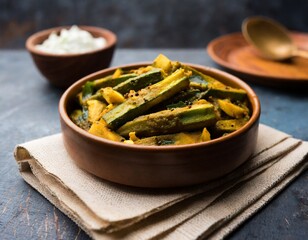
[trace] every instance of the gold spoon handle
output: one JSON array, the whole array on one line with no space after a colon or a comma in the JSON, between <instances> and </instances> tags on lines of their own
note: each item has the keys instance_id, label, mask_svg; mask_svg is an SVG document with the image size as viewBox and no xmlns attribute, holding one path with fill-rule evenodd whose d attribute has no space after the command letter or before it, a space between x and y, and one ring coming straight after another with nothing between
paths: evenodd
<instances>
[{"instance_id":1,"label":"gold spoon handle","mask_svg":"<svg viewBox=\"0 0 308 240\"><path fill-rule=\"evenodd\" d=\"M297 49L294 54L294 56L305 58L307 58L308 60L308 51L307 50L303 50Z\"/></svg>"}]
</instances>

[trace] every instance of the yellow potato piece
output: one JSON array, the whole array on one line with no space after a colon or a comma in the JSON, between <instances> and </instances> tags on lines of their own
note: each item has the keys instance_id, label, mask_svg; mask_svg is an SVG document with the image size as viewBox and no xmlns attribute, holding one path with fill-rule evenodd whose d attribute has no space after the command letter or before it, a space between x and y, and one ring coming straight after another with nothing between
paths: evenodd
<instances>
[{"instance_id":1,"label":"yellow potato piece","mask_svg":"<svg viewBox=\"0 0 308 240\"><path fill-rule=\"evenodd\" d=\"M204 128L201 135L201 141L203 142L210 141L211 140L211 136L209 130L208 132L207 128Z\"/></svg>"},{"instance_id":2,"label":"yellow potato piece","mask_svg":"<svg viewBox=\"0 0 308 240\"><path fill-rule=\"evenodd\" d=\"M125 100L124 96L120 93L112 89L112 87L108 87L101 89L101 92L104 99L110 104L119 104L125 101Z\"/></svg>"},{"instance_id":3,"label":"yellow potato piece","mask_svg":"<svg viewBox=\"0 0 308 240\"><path fill-rule=\"evenodd\" d=\"M170 59L169 59L164 55L163 54L159 54L156 58L153 63L153 67L160 68L167 74L171 72L172 68L172 63Z\"/></svg>"},{"instance_id":4,"label":"yellow potato piece","mask_svg":"<svg viewBox=\"0 0 308 240\"><path fill-rule=\"evenodd\" d=\"M116 133L112 131L108 128L106 123L105 121L101 119L100 121L95 121L90 128L88 132L97 136L102 137L106 139L119 142L123 142L125 139Z\"/></svg>"},{"instance_id":5,"label":"yellow potato piece","mask_svg":"<svg viewBox=\"0 0 308 240\"><path fill-rule=\"evenodd\" d=\"M223 112L224 112L229 116L237 119L240 118L241 118L247 113L246 110L232 103L227 100L224 100L218 99L218 102L219 106Z\"/></svg>"},{"instance_id":6,"label":"yellow potato piece","mask_svg":"<svg viewBox=\"0 0 308 240\"><path fill-rule=\"evenodd\" d=\"M200 137L200 133L187 133L181 132L176 134L175 135L175 145L187 144L191 144L199 142Z\"/></svg>"},{"instance_id":7,"label":"yellow potato piece","mask_svg":"<svg viewBox=\"0 0 308 240\"><path fill-rule=\"evenodd\" d=\"M113 74L112 77L113 79L117 78L121 76L123 72L122 69L119 68L117 69L116 70Z\"/></svg>"},{"instance_id":8,"label":"yellow potato piece","mask_svg":"<svg viewBox=\"0 0 308 240\"><path fill-rule=\"evenodd\" d=\"M93 122L99 120L101 118L103 110L106 108L106 104L105 104L98 100L89 100L87 101L88 109L88 120L89 122Z\"/></svg>"},{"instance_id":9,"label":"yellow potato piece","mask_svg":"<svg viewBox=\"0 0 308 240\"><path fill-rule=\"evenodd\" d=\"M136 132L130 132L129 135L129 139L134 142L134 141L141 140L136 136Z\"/></svg>"}]
</instances>

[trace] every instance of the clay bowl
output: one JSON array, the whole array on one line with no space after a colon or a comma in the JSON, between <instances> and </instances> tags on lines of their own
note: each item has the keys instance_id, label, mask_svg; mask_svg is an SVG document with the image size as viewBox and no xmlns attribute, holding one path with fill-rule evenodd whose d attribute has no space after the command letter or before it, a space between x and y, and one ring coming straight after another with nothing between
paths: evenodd
<instances>
[{"instance_id":1,"label":"clay bowl","mask_svg":"<svg viewBox=\"0 0 308 240\"><path fill-rule=\"evenodd\" d=\"M64 28L70 28L67 26L63 26L41 31L34 34L27 39L26 44L27 51L29 51L36 66L43 76L52 84L61 88L66 88L81 78L89 74L108 67L111 62L117 41L116 35L107 29L89 26L79 26L80 28L89 32L95 37L104 37L108 44L103 48L84 53L72 54L54 54L48 53L38 50L35 46L42 43L54 30L57 34Z\"/></svg>"},{"instance_id":2,"label":"clay bowl","mask_svg":"<svg viewBox=\"0 0 308 240\"><path fill-rule=\"evenodd\" d=\"M257 96L251 88L245 83L236 77L222 71L211 68L196 65L186 64L202 72L218 79L222 82L231 86L241 88L247 91L252 110L252 114L251 118L247 124L239 130L228 135L211 141L202 143L176 146L146 146L132 145L110 141L90 134L77 126L71 121L68 114L72 111L76 94L80 91L83 84L87 81L96 79L111 74L116 68L106 69L92 74L81 79L65 91L60 100L59 105L60 121L63 134L64 145L71 157L79 167L103 179L122 184L131 186L156 188L177 187L192 185L209 181L221 177L230 172L246 161L253 152L256 144L258 131L260 112L260 104ZM123 69L136 68L143 66L150 63L145 63L141 64L118 66Z\"/></svg>"}]
</instances>

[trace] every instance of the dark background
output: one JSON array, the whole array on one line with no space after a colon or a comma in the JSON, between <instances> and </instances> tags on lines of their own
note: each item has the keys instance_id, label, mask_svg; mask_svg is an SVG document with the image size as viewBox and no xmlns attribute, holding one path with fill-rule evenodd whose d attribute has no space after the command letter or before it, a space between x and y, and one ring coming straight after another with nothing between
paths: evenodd
<instances>
[{"instance_id":1,"label":"dark background","mask_svg":"<svg viewBox=\"0 0 308 240\"><path fill-rule=\"evenodd\" d=\"M241 30L241 23L247 16L262 15L273 18L282 23L290 30L308 32L308 0L238 0L234 1L226 0L0 0L0 48L18 49L23 48L26 39L30 34L43 29L63 25L93 25L108 28L118 34L118 47L123 48L199 48L205 47L210 40L221 35Z\"/></svg>"},{"instance_id":2,"label":"dark background","mask_svg":"<svg viewBox=\"0 0 308 240\"><path fill-rule=\"evenodd\" d=\"M26 38L31 34L40 30L61 25L83 24L109 28L118 34L118 48L205 48L209 41L224 34L239 31L243 20L248 16L263 15L276 19L292 30L308 32L308 0L159 0L27 0L0 0L0 49L23 49ZM0 84L1 88L0 103L0 140L1 144L0 155L0 239L88 239L87 235L74 224L62 213L26 184L19 175L13 155L13 149L16 144L52 134L60 131L57 107L62 91L51 87L35 68L27 51L0 51ZM308 175L307 170L299 178L231 235L228 239L307 240L308 227ZM288 89L283 90L261 86L251 85L260 98L262 107L261 122L307 141L307 92ZM170 50L158 51L154 49L137 51L130 49L123 49L115 53L113 66L140 61L152 61L160 51L172 59L183 60L206 66L215 66L210 57L198 49L188 51L180 50L174 51Z\"/></svg>"}]
</instances>

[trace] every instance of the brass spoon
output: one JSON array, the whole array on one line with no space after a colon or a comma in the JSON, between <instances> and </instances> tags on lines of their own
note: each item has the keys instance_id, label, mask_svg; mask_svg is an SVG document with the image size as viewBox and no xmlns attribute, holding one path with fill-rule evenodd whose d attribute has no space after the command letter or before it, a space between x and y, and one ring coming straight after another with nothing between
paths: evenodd
<instances>
[{"instance_id":1,"label":"brass spoon","mask_svg":"<svg viewBox=\"0 0 308 240\"><path fill-rule=\"evenodd\" d=\"M246 40L251 44L266 58L273 60L285 60L296 56L306 58L308 58L308 51L299 50L290 37L286 28L277 22L268 18L264 17L251 17L244 20L242 26L242 32Z\"/></svg>"}]
</instances>

